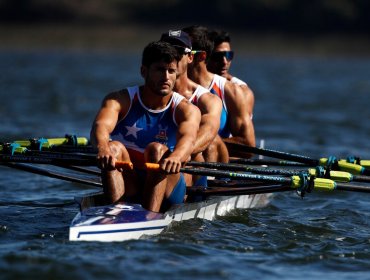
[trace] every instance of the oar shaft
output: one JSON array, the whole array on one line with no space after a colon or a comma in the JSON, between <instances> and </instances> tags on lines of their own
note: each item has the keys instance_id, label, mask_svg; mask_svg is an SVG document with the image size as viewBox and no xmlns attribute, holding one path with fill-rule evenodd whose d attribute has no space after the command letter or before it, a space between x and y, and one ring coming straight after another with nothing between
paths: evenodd
<instances>
[{"instance_id":1,"label":"oar shaft","mask_svg":"<svg viewBox=\"0 0 370 280\"><path fill-rule=\"evenodd\" d=\"M228 149L231 149L235 151L238 151L250 153L267 156L281 159L285 160L298 162L311 165L314 166L318 165L318 160L305 156L294 154L278 151L268 149L253 147L237 143L229 142L228 140L224 140L225 143Z\"/></svg>"},{"instance_id":2,"label":"oar shaft","mask_svg":"<svg viewBox=\"0 0 370 280\"><path fill-rule=\"evenodd\" d=\"M306 170L294 170L280 169L276 169L252 167L240 164L225 163L215 162L199 162L191 161L186 164L187 165L196 167L200 167L211 168L221 170L243 171L247 172L263 174L276 175L281 175L290 176L298 174L301 172L307 172L307 168Z\"/></svg>"},{"instance_id":3,"label":"oar shaft","mask_svg":"<svg viewBox=\"0 0 370 280\"><path fill-rule=\"evenodd\" d=\"M270 185L266 186L258 186L252 187L254 186L242 187L211 187L206 189L202 188L195 187L191 187L187 189L187 194L195 196L199 195L204 197L218 195L240 195L257 194L277 192L292 191L291 187L284 185Z\"/></svg>"},{"instance_id":4,"label":"oar shaft","mask_svg":"<svg viewBox=\"0 0 370 280\"><path fill-rule=\"evenodd\" d=\"M82 154L78 153L74 154L69 154L53 152L46 152L32 151L31 153L27 152L24 154L18 154L12 155L4 154L0 154L0 164L3 163L16 162L25 163L48 164L62 166L66 165L87 166L97 166L97 161L96 156L87 154ZM121 168L125 170L132 170L134 165L130 162L119 161L116 165L117 168Z\"/></svg>"},{"instance_id":5,"label":"oar shaft","mask_svg":"<svg viewBox=\"0 0 370 280\"><path fill-rule=\"evenodd\" d=\"M308 164L304 164L297 162L288 161L280 160L276 160L258 159L254 159L236 158L232 158L234 159L230 159L230 163L242 164L255 165L260 165L279 166L290 166L303 167L307 167L312 166Z\"/></svg>"},{"instance_id":6,"label":"oar shaft","mask_svg":"<svg viewBox=\"0 0 370 280\"><path fill-rule=\"evenodd\" d=\"M278 151L248 146L243 144L235 143L231 142L226 139L224 141L228 149L244 152L251 153L268 156L291 161L294 161L315 166L321 165L322 166L326 166L330 163L329 159L324 158L318 159L313 159L305 156L299 155ZM346 162L340 160L336 162L337 164L337 168L342 171L346 171L355 174L360 174L370 176L370 169L367 169L360 165Z\"/></svg>"},{"instance_id":7,"label":"oar shaft","mask_svg":"<svg viewBox=\"0 0 370 280\"><path fill-rule=\"evenodd\" d=\"M76 165L87 166L96 165L96 159L80 158L82 157L71 156L59 158L51 157L40 156L28 155L1 155L0 153L0 163L13 162L33 163L40 164L50 164L61 165L59 164L68 165Z\"/></svg>"},{"instance_id":8,"label":"oar shaft","mask_svg":"<svg viewBox=\"0 0 370 280\"><path fill-rule=\"evenodd\" d=\"M343 184L337 183L336 188L337 190L350 191L366 193L370 193L370 187L358 185L347 184Z\"/></svg>"},{"instance_id":9,"label":"oar shaft","mask_svg":"<svg viewBox=\"0 0 370 280\"><path fill-rule=\"evenodd\" d=\"M241 172L235 172L216 170L201 168L180 168L180 172L196 175L223 177L234 179L241 179L261 181L267 182L271 182L285 184L291 184L292 182L291 178L280 177L276 176L266 176L262 175L245 173ZM150 163L146 163L147 170L159 170L159 164Z\"/></svg>"},{"instance_id":10,"label":"oar shaft","mask_svg":"<svg viewBox=\"0 0 370 280\"><path fill-rule=\"evenodd\" d=\"M93 179L85 179L71 176L67 175L57 172L33 166L27 164L17 163L4 163L5 166L16 169L36 174L50 177L67 181L78 183L89 185L97 187L102 187L102 182L101 184L100 180L98 176L95 180Z\"/></svg>"},{"instance_id":11,"label":"oar shaft","mask_svg":"<svg viewBox=\"0 0 370 280\"><path fill-rule=\"evenodd\" d=\"M370 182L370 178L369 176L357 175L353 175L353 181L360 182Z\"/></svg>"}]
</instances>

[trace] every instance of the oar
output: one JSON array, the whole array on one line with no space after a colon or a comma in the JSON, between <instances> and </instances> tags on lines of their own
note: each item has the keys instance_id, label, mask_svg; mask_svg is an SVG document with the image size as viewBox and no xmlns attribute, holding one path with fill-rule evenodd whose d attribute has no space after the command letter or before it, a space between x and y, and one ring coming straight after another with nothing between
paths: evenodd
<instances>
[{"instance_id":1,"label":"oar","mask_svg":"<svg viewBox=\"0 0 370 280\"><path fill-rule=\"evenodd\" d=\"M230 163L235 163L253 165L260 165L279 166L284 166L303 167L308 167L312 165L300 163L296 162L280 160L273 160L259 159L255 159L235 158L230 158Z\"/></svg>"},{"instance_id":2,"label":"oar","mask_svg":"<svg viewBox=\"0 0 370 280\"><path fill-rule=\"evenodd\" d=\"M76 156L72 156L54 157L49 157L34 155L8 155L0 154L0 163L16 162L27 163L45 164L64 165L72 165L89 166L97 164L96 158L91 158Z\"/></svg>"},{"instance_id":3,"label":"oar","mask_svg":"<svg viewBox=\"0 0 370 280\"><path fill-rule=\"evenodd\" d=\"M275 184L274 185L256 186L248 186L242 187L244 186L232 187L210 187L206 188L198 187L188 187L186 193L190 196L200 196L204 197L218 195L247 195L267 193L271 193L288 191L292 191L290 186Z\"/></svg>"},{"instance_id":4,"label":"oar","mask_svg":"<svg viewBox=\"0 0 370 280\"><path fill-rule=\"evenodd\" d=\"M329 171L329 176L327 176L326 172L323 167L305 169L297 170L279 169L263 168L252 167L240 164L227 163L213 162L199 162L191 161L186 164L186 166L202 167L216 169L221 170L238 171L242 171L260 174L279 175L290 176L297 175L304 172L312 176L329 178L337 182L350 182L354 181L361 182L370 182L370 176L354 175L350 174L352 173L341 171Z\"/></svg>"},{"instance_id":5,"label":"oar","mask_svg":"<svg viewBox=\"0 0 370 280\"><path fill-rule=\"evenodd\" d=\"M89 167L85 166L66 165L55 164L55 166L58 166L63 168L72 170L77 171L83 173L100 176L101 174L101 170L99 169Z\"/></svg>"},{"instance_id":6,"label":"oar","mask_svg":"<svg viewBox=\"0 0 370 280\"><path fill-rule=\"evenodd\" d=\"M80 154L74 154L54 153L48 152L47 154L37 155L12 155L0 154L0 164L3 163L15 162L22 163L48 164L55 165L61 165L92 166L97 166L97 161L96 156L92 155ZM120 162L115 165L121 168L130 170L133 169L133 164L130 162Z\"/></svg>"},{"instance_id":7,"label":"oar","mask_svg":"<svg viewBox=\"0 0 370 280\"><path fill-rule=\"evenodd\" d=\"M216 183L215 186L206 188L200 187L187 187L186 193L189 195L195 195L205 197L212 195L227 195L250 194L267 193L274 192L287 191L292 189L288 186L271 185L269 186L261 186L257 184L253 186L249 186L249 182L243 184L227 186L227 184L222 183L222 187L218 187ZM3 165L11 168L49 177L66 181L88 185L101 188L102 184L99 177L90 179L77 177L54 171L47 169L42 168L32 165L20 163L5 163Z\"/></svg>"},{"instance_id":8,"label":"oar","mask_svg":"<svg viewBox=\"0 0 370 280\"><path fill-rule=\"evenodd\" d=\"M285 160L298 162L311 165L309 166L325 166L331 163L331 159L323 158L319 159L315 159L305 156L278 151L248 146L243 144L235 143L231 142L226 139L224 141L228 149L236 151L244 152L262 155L281 159ZM341 171L346 171L355 174L370 175L370 170L363 167L363 166L345 161L346 160L340 160L336 162L338 166Z\"/></svg>"},{"instance_id":9,"label":"oar","mask_svg":"<svg viewBox=\"0 0 370 280\"><path fill-rule=\"evenodd\" d=\"M72 176L57 172L42 168L32 165L20 163L3 163L3 165L12 168L36 174L50 177L67 181L78 183L89 185L97 187L102 187L102 182L101 184L100 179L98 176L95 180L93 179L85 179Z\"/></svg>"},{"instance_id":10,"label":"oar","mask_svg":"<svg viewBox=\"0 0 370 280\"><path fill-rule=\"evenodd\" d=\"M233 179L240 179L260 181L279 184L287 185L301 193L305 194L304 193L313 189L325 191L331 191L336 189L341 190L364 192L370 192L370 187L345 184L337 183L332 180L324 178L316 178L312 180L307 180L305 176L301 175L299 176L295 175L290 177L270 176L264 175L252 174L241 172L233 172L216 170L201 168L188 168L184 167L180 169L180 172L196 175L210 176L221 177L225 177ZM149 170L160 170L159 165L160 164L146 163L146 168Z\"/></svg>"},{"instance_id":11,"label":"oar","mask_svg":"<svg viewBox=\"0 0 370 280\"><path fill-rule=\"evenodd\" d=\"M81 146L85 146L89 144L89 142L87 138L83 137L78 137L74 135L66 135L65 137L57 138L34 138L27 140L18 140L11 142L14 144L18 144L19 146L38 150L49 149L53 147L64 145L68 145L74 147ZM2 151L5 144L1 144L3 145L0 145L0 151Z\"/></svg>"}]
</instances>

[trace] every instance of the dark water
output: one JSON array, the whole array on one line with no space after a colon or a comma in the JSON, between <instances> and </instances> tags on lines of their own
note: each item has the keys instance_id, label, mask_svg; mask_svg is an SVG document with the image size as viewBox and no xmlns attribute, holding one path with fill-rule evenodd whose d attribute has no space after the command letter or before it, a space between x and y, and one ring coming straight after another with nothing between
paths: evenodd
<instances>
[{"instance_id":1,"label":"dark water","mask_svg":"<svg viewBox=\"0 0 370 280\"><path fill-rule=\"evenodd\" d=\"M180 223L158 236L142 240L118 243L73 243L68 241L68 225L77 212L77 206L72 203L74 196L94 192L94 188L0 167L0 279L193 279L317 279L370 279L370 195L345 192L313 193L301 200L295 193L277 193L266 208L234 212L230 215L213 221L192 220ZM370 114L370 58L349 57L271 56L249 56L239 56L239 61L234 62L233 72L248 81L256 96L255 120L257 139L265 139L266 147L316 157L357 155L369 160ZM20 52L0 51L0 140L12 140L33 137L60 137L67 133L88 136L91 122L105 93L129 85L140 83L139 68L140 54L59 52Z\"/></svg>"}]
</instances>

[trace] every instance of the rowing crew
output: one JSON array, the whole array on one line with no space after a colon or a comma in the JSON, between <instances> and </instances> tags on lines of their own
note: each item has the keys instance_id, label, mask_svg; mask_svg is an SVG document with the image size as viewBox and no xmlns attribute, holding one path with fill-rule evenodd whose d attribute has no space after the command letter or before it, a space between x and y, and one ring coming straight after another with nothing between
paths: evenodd
<instances>
[{"instance_id":1,"label":"rowing crew","mask_svg":"<svg viewBox=\"0 0 370 280\"><path fill-rule=\"evenodd\" d=\"M216 69L219 64L225 73L225 62L230 64L232 54L230 50L214 51L207 29L199 26L193 26L180 30L165 32L158 42L149 43L145 48L142 55L141 74L144 80L144 85L131 87L107 94L92 126L91 137L92 144L97 147L99 166L102 170L102 179L107 203L114 203L120 200L139 202L147 209L156 212L163 211L172 205L184 202L187 185L206 185L206 177L193 177L179 172L182 165L190 159L200 161L216 161L229 162L229 153L221 138L227 138L232 141L255 147L255 138L252 120L253 94L246 84L239 85L208 71L207 64ZM114 168L116 160L133 162L135 167L132 172ZM144 162L159 163L161 171L145 170Z\"/></svg>"}]
</instances>

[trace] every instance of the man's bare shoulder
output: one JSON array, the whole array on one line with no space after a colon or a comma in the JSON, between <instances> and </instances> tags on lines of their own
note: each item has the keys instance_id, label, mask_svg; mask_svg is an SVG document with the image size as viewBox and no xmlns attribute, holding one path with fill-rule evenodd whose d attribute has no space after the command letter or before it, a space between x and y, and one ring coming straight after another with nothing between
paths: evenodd
<instances>
[{"instance_id":1,"label":"man's bare shoulder","mask_svg":"<svg viewBox=\"0 0 370 280\"><path fill-rule=\"evenodd\" d=\"M129 94L127 89L119 89L121 90L114 91L107 94L104 99L105 101L110 100L115 100L119 101L128 98Z\"/></svg>"},{"instance_id":2,"label":"man's bare shoulder","mask_svg":"<svg viewBox=\"0 0 370 280\"><path fill-rule=\"evenodd\" d=\"M185 120L192 119L199 119L201 114L199 108L184 98L178 105L176 110L175 113L175 117L177 122L179 123Z\"/></svg>"},{"instance_id":3,"label":"man's bare shoulder","mask_svg":"<svg viewBox=\"0 0 370 280\"><path fill-rule=\"evenodd\" d=\"M101 107L103 109L107 110L112 110L116 111L121 115L125 115L127 112L130 106L130 97L127 89L122 89L120 90L114 91L107 94L103 100Z\"/></svg>"},{"instance_id":4,"label":"man's bare shoulder","mask_svg":"<svg viewBox=\"0 0 370 280\"><path fill-rule=\"evenodd\" d=\"M217 95L213 94L212 93L208 91L209 92L205 92L201 97L198 102L198 104L211 105L216 105L218 103L222 104L220 103L222 102L221 100Z\"/></svg>"},{"instance_id":5,"label":"man's bare shoulder","mask_svg":"<svg viewBox=\"0 0 370 280\"><path fill-rule=\"evenodd\" d=\"M224 90L225 96L239 98L240 95L243 94L243 90L242 87L229 81L226 81L224 88Z\"/></svg>"}]
</instances>

